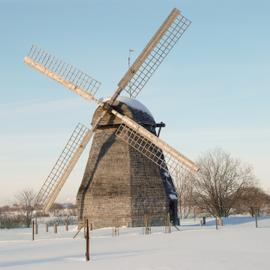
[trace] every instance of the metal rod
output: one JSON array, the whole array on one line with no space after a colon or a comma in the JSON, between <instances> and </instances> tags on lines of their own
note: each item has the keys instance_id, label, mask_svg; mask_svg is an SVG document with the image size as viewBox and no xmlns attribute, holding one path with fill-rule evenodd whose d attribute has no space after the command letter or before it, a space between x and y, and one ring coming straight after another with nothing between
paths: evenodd
<instances>
[{"instance_id":1,"label":"metal rod","mask_svg":"<svg viewBox=\"0 0 270 270\"><path fill-rule=\"evenodd\" d=\"M129 49L128 62L128 69L130 69L131 55L132 52L134 52L134 49ZM129 96L131 99L132 96L130 84L130 82L128 84Z\"/></svg>"},{"instance_id":2,"label":"metal rod","mask_svg":"<svg viewBox=\"0 0 270 270\"><path fill-rule=\"evenodd\" d=\"M82 225L82 227L78 228L78 230L74 236L73 237L74 240L80 232L83 227Z\"/></svg>"}]
</instances>

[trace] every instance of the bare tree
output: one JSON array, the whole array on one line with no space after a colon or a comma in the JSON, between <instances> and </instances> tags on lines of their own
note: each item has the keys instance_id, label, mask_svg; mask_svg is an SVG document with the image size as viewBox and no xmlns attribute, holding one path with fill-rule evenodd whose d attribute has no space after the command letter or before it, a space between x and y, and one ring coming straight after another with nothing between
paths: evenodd
<instances>
[{"instance_id":1,"label":"bare tree","mask_svg":"<svg viewBox=\"0 0 270 270\"><path fill-rule=\"evenodd\" d=\"M186 173L182 173L177 177L175 179L177 195L178 193L178 207L180 215L180 218L187 218L190 214L194 206L193 201L193 197L194 187L192 175L188 172L184 172Z\"/></svg>"},{"instance_id":2,"label":"bare tree","mask_svg":"<svg viewBox=\"0 0 270 270\"><path fill-rule=\"evenodd\" d=\"M50 207L50 211L54 213L53 214L54 216L58 216L60 213L62 209L63 211L64 207L62 204L58 203L52 203L54 204Z\"/></svg>"},{"instance_id":3,"label":"bare tree","mask_svg":"<svg viewBox=\"0 0 270 270\"><path fill-rule=\"evenodd\" d=\"M254 185L254 186L245 187L241 195L238 199L235 207L238 211L239 212L243 213L244 212L249 212L252 217L256 214L254 213L260 214L262 208L269 206L270 202L270 196L263 191L260 187Z\"/></svg>"},{"instance_id":4,"label":"bare tree","mask_svg":"<svg viewBox=\"0 0 270 270\"><path fill-rule=\"evenodd\" d=\"M33 214L35 201L35 194L33 190L31 189L26 189L24 190L23 190L16 195L16 198L19 205L19 210L22 216L24 225L27 227L30 227L32 218L33 218Z\"/></svg>"},{"instance_id":5,"label":"bare tree","mask_svg":"<svg viewBox=\"0 0 270 270\"><path fill-rule=\"evenodd\" d=\"M254 177L252 167L243 164L240 160L232 158L231 155L220 149L215 150L207 153L200 158L198 162L200 169L199 173L193 174L194 190L193 198L198 208L209 213L210 214L219 218L228 216L237 199L242 193L245 187L249 186L250 184L254 182Z\"/></svg>"}]
</instances>

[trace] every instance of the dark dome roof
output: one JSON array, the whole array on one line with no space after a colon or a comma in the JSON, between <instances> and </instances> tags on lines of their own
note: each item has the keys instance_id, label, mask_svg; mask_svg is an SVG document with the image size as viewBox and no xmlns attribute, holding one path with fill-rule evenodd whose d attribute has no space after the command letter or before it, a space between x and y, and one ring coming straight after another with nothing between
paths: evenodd
<instances>
[{"instance_id":1,"label":"dark dome roof","mask_svg":"<svg viewBox=\"0 0 270 270\"><path fill-rule=\"evenodd\" d=\"M155 121L151 113L143 104L138 101L137 100L124 97L119 97L115 103L114 108L120 113L129 117L138 123L145 125L149 125L151 126L155 125ZM120 124L121 120L115 117L114 115L110 114L106 114L104 118L101 120L100 125L109 125ZM96 110L93 117L92 122L92 124L94 119L95 119L100 115L101 111L101 107L99 106Z\"/></svg>"}]
</instances>

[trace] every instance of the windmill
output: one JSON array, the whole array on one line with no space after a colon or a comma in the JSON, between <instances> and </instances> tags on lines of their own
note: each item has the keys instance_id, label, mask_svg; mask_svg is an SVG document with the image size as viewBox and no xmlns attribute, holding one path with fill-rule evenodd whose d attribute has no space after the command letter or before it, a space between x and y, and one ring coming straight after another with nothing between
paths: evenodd
<instances>
[{"instance_id":1,"label":"windmill","mask_svg":"<svg viewBox=\"0 0 270 270\"><path fill-rule=\"evenodd\" d=\"M77 125L56 163L41 188L36 198L36 202L46 212L50 209L86 146L93 136L91 149L84 176L77 195L80 223L87 217L97 227L110 226L115 220L122 225L141 226L144 214L149 212L153 219L154 224L161 224L165 212L170 212L172 221L177 222L177 197L172 178L179 175L182 170L197 172L199 168L190 160L157 136L155 129L162 126L156 123L150 112L139 102L135 99L157 68L189 26L191 22L181 14L179 10L173 9L167 18L119 82L116 90L110 99L97 99L95 95L101 84L85 73L46 52L36 46L32 46L28 54L24 59L24 63L53 79L72 91L89 101L93 101L98 105L93 117L91 130L81 124ZM128 93L130 98L119 97L124 91Z\"/></svg>"}]
</instances>

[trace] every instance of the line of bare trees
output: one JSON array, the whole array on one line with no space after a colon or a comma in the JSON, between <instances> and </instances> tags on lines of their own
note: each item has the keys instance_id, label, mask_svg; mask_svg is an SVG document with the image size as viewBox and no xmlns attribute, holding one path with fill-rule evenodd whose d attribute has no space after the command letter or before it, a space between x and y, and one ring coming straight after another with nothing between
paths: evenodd
<instances>
[{"instance_id":1,"label":"line of bare trees","mask_svg":"<svg viewBox=\"0 0 270 270\"><path fill-rule=\"evenodd\" d=\"M2 207L0 207L0 228L4 228L25 227L30 227L33 216L34 206L35 192L31 189L25 189L18 193L15 197L15 203L11 206L7 205Z\"/></svg>"},{"instance_id":2,"label":"line of bare trees","mask_svg":"<svg viewBox=\"0 0 270 270\"><path fill-rule=\"evenodd\" d=\"M179 199L179 207L180 217L183 218L193 215L194 209L204 215L209 215L220 218L229 216L232 213L238 213L242 214L249 213L253 216L260 213L262 209L268 209L270 214L270 196L259 187L251 166L247 165L220 149L216 149L205 154L200 157L197 162L200 168L199 173L181 173L175 181ZM18 193L16 197L17 206L16 215L7 215L8 209L0 209L0 228L4 222L7 224L20 224L29 228L33 216L35 195L34 191L29 188ZM58 216L63 208L61 204L56 204L52 207L53 215ZM74 207L74 213L77 211Z\"/></svg>"},{"instance_id":3,"label":"line of bare trees","mask_svg":"<svg viewBox=\"0 0 270 270\"><path fill-rule=\"evenodd\" d=\"M16 195L17 203L18 203L20 207L18 209L22 218L23 224L28 228L30 227L32 220L34 211L34 207L35 193L32 189L27 189L23 190Z\"/></svg>"},{"instance_id":4,"label":"line of bare trees","mask_svg":"<svg viewBox=\"0 0 270 270\"><path fill-rule=\"evenodd\" d=\"M234 158L229 154L220 149L216 149L208 152L200 157L197 162L200 168L199 173L181 173L176 181L176 186L179 197L179 207L180 217L184 218L192 215L194 208L198 212L220 218L229 216L232 213L249 213L253 216L255 212L259 213L262 209L266 208L270 209L270 196L263 191L259 186L254 174L252 167L242 162L238 159Z\"/></svg>"},{"instance_id":5,"label":"line of bare trees","mask_svg":"<svg viewBox=\"0 0 270 270\"><path fill-rule=\"evenodd\" d=\"M36 194L32 189L28 188L21 191L16 194L15 199L15 203L11 206L7 206L0 207L0 228L6 228L25 227L30 228L33 218L40 215L44 216L44 213L38 212L35 206L35 202ZM52 205L50 210L50 214L53 218L54 222L56 221L59 225L62 221L62 218L65 222L69 221L74 223L73 218L76 214L77 210L76 205L72 204L64 204L56 203Z\"/></svg>"}]
</instances>

